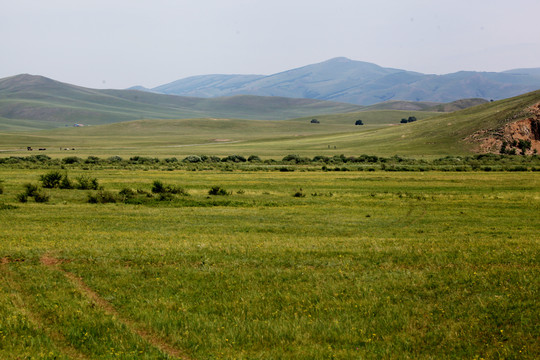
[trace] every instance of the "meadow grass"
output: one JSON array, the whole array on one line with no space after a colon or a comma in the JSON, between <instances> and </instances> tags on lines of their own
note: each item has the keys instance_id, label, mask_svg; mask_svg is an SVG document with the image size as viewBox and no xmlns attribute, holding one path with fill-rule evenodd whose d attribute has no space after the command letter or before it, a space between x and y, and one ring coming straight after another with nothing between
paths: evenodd
<instances>
[{"instance_id":1,"label":"meadow grass","mask_svg":"<svg viewBox=\"0 0 540 360\"><path fill-rule=\"evenodd\" d=\"M87 203L88 191L48 189L49 203L16 203L16 197L26 183L36 183L45 170L0 168L4 188L0 203L17 206L0 210L0 325L0 358L168 358L217 359L486 358L531 359L539 357L539 238L540 182L536 172L401 173L397 172L265 172L84 170L70 169L70 178L85 174L97 177L104 188L116 194L125 187L150 191L154 180L184 188L189 194L172 200L139 205ZM210 197L207 191L214 186L225 188L231 195ZM179 351L178 356L159 347L160 343ZM77 279L100 297L93 299ZM140 333L152 334L153 342ZM52 266L45 259L56 259ZM293 197L299 191L306 196Z\"/></svg>"},{"instance_id":2,"label":"meadow grass","mask_svg":"<svg viewBox=\"0 0 540 360\"><path fill-rule=\"evenodd\" d=\"M401 118L413 115L420 119L441 114L430 112L383 110L318 116L320 124L310 124L311 117L279 121L242 120L238 119L213 119L139 120L106 125L77 128L73 127L38 131L17 132L15 128L0 129L0 149L3 153L11 155L27 155L26 146L48 149L45 153L54 157L67 155L63 148L76 149L77 156L92 155L105 156L132 154L135 148L142 155L152 154L162 156L174 156L197 153L212 154L230 154L229 145L239 144L240 148L234 150L248 156L252 153L267 155L270 148L276 155L275 146L270 144L283 142L284 150L306 138L363 132L399 123ZM316 138L317 146L326 152L328 145L332 149L340 143L334 139L321 141ZM355 127L354 122L360 117L366 125ZM340 147L338 154L345 150Z\"/></svg>"}]
</instances>

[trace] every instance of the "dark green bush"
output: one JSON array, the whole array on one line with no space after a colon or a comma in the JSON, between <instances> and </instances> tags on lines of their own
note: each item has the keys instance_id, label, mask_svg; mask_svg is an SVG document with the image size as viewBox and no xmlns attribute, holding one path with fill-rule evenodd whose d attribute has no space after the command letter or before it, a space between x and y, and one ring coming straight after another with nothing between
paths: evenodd
<instances>
[{"instance_id":1,"label":"dark green bush","mask_svg":"<svg viewBox=\"0 0 540 360\"><path fill-rule=\"evenodd\" d=\"M300 157L299 155L293 154L289 154L282 158L282 161L285 162L293 162L298 164L303 163L309 162L309 159Z\"/></svg>"},{"instance_id":2,"label":"dark green bush","mask_svg":"<svg viewBox=\"0 0 540 360\"><path fill-rule=\"evenodd\" d=\"M159 200L157 201L171 201L175 198L173 194L172 193L164 192L165 193L160 193L157 199Z\"/></svg>"},{"instance_id":3,"label":"dark green bush","mask_svg":"<svg viewBox=\"0 0 540 360\"><path fill-rule=\"evenodd\" d=\"M66 173L66 175L63 176L59 183L58 187L61 189L72 189L73 187L73 185Z\"/></svg>"},{"instance_id":4,"label":"dark green bush","mask_svg":"<svg viewBox=\"0 0 540 360\"><path fill-rule=\"evenodd\" d=\"M0 203L0 210L9 210L16 209L19 207L12 205L8 204Z\"/></svg>"},{"instance_id":5,"label":"dark green bush","mask_svg":"<svg viewBox=\"0 0 540 360\"><path fill-rule=\"evenodd\" d=\"M242 162L246 162L247 160L246 158L240 155L230 155L220 160L223 162L232 162L237 163Z\"/></svg>"},{"instance_id":6,"label":"dark green bush","mask_svg":"<svg viewBox=\"0 0 540 360\"><path fill-rule=\"evenodd\" d=\"M183 159L183 162L196 163L198 163L202 161L201 157L196 155L190 155Z\"/></svg>"},{"instance_id":7,"label":"dark green bush","mask_svg":"<svg viewBox=\"0 0 540 360\"><path fill-rule=\"evenodd\" d=\"M165 187L163 183L159 180L155 180L152 185L151 191L153 192L151 193L155 193L157 194L165 192Z\"/></svg>"},{"instance_id":8,"label":"dark green bush","mask_svg":"<svg viewBox=\"0 0 540 360\"><path fill-rule=\"evenodd\" d=\"M48 173L40 176L40 181L42 182L42 186L45 188L54 188L59 187L60 183L61 179L62 181L63 175L58 171L52 171Z\"/></svg>"},{"instance_id":9,"label":"dark green bush","mask_svg":"<svg viewBox=\"0 0 540 360\"><path fill-rule=\"evenodd\" d=\"M189 195L187 191L183 188L178 186L171 185L167 185L169 186L166 186L166 192L172 194L182 195L186 196Z\"/></svg>"},{"instance_id":10,"label":"dark green bush","mask_svg":"<svg viewBox=\"0 0 540 360\"><path fill-rule=\"evenodd\" d=\"M136 191L130 188L123 188L119 193L119 195L123 198L124 202L125 200L130 199L136 196Z\"/></svg>"},{"instance_id":11,"label":"dark green bush","mask_svg":"<svg viewBox=\"0 0 540 360\"><path fill-rule=\"evenodd\" d=\"M82 162L82 159L76 156L70 156L62 159L62 162L65 164L73 164Z\"/></svg>"},{"instance_id":12,"label":"dark green bush","mask_svg":"<svg viewBox=\"0 0 540 360\"><path fill-rule=\"evenodd\" d=\"M44 203L49 201L49 195L45 194L41 192L38 192L34 194L34 201L38 203Z\"/></svg>"},{"instance_id":13,"label":"dark green bush","mask_svg":"<svg viewBox=\"0 0 540 360\"><path fill-rule=\"evenodd\" d=\"M116 203L117 199L114 193L108 191L102 190L100 190L96 193L92 194L92 193L88 194L88 203Z\"/></svg>"},{"instance_id":14,"label":"dark green bush","mask_svg":"<svg viewBox=\"0 0 540 360\"><path fill-rule=\"evenodd\" d=\"M89 164L97 164L101 161L99 157L93 156L88 156L84 163Z\"/></svg>"},{"instance_id":15,"label":"dark green bush","mask_svg":"<svg viewBox=\"0 0 540 360\"><path fill-rule=\"evenodd\" d=\"M23 203L27 202L29 197L33 197L35 202L43 203L49 201L49 197L48 195L43 193L38 185L27 183L28 184L24 184L25 191L24 192L17 195L16 197L18 201Z\"/></svg>"},{"instance_id":16,"label":"dark green bush","mask_svg":"<svg viewBox=\"0 0 540 360\"><path fill-rule=\"evenodd\" d=\"M76 178L77 182L78 182L77 187L77 189L86 190L98 190L99 188L99 184L97 178L93 178L89 176L84 175Z\"/></svg>"},{"instance_id":17,"label":"dark green bush","mask_svg":"<svg viewBox=\"0 0 540 360\"><path fill-rule=\"evenodd\" d=\"M158 158L154 158L138 156L133 156L135 157L131 157L129 160L130 163L141 164L148 164L159 163L159 159Z\"/></svg>"},{"instance_id":18,"label":"dark green bush","mask_svg":"<svg viewBox=\"0 0 540 360\"><path fill-rule=\"evenodd\" d=\"M187 191L183 188L179 186L171 185L165 185L159 180L155 180L153 183L151 191L156 194L175 194L179 195L188 196L189 195Z\"/></svg>"},{"instance_id":19,"label":"dark green bush","mask_svg":"<svg viewBox=\"0 0 540 360\"><path fill-rule=\"evenodd\" d=\"M23 185L25 189L25 190L24 194L28 197L32 197L36 195L35 194L39 193L39 186L34 184L28 183Z\"/></svg>"},{"instance_id":20,"label":"dark green bush","mask_svg":"<svg viewBox=\"0 0 540 360\"><path fill-rule=\"evenodd\" d=\"M208 192L209 195L216 195L223 196L231 194L224 189L219 186L213 186Z\"/></svg>"}]
</instances>

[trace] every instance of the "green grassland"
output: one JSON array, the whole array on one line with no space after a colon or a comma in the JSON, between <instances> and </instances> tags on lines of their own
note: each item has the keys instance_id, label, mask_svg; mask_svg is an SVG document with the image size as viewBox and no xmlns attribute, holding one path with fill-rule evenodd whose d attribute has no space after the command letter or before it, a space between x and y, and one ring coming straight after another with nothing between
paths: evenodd
<instances>
[{"instance_id":1,"label":"green grassland","mask_svg":"<svg viewBox=\"0 0 540 360\"><path fill-rule=\"evenodd\" d=\"M262 121L212 118L169 120L142 120L79 128L67 128L26 132L0 132L0 148L4 155L22 155L27 146L47 148L47 154L54 157L65 156L64 147L75 148L79 156L146 155L163 157L170 156L183 156L191 154L222 155L238 154L246 156L253 154L265 157L282 157L293 152L305 156L347 154L345 155L372 154L383 156L399 155L413 157L433 157L451 155L464 155L472 153L476 144L466 141L467 137L478 131L493 131L510 122L527 116L526 108L540 101L540 90L513 98L484 104L451 113L439 113L422 111L374 110L315 116L279 121ZM400 120L414 115L419 121L399 125ZM359 126L354 125L356 120L362 120L365 125ZM319 120L319 124L310 123L313 118Z\"/></svg>"},{"instance_id":2,"label":"green grassland","mask_svg":"<svg viewBox=\"0 0 540 360\"><path fill-rule=\"evenodd\" d=\"M0 358L84 359L88 358L159 359L343 359L386 358L392 359L475 358L535 359L540 356L539 336L540 222L540 182L536 172L399 173L371 172L273 172L101 170L69 169L69 177L96 176L105 190L116 194L126 187L150 192L154 180L184 188L190 195L175 195L172 199L137 203L88 204L88 190L43 189L51 197L48 203L20 203L15 200L25 183L36 183L45 170L1 168L0 177L3 181L0 206ZM208 196L209 188L218 185L230 192L225 196Z\"/></svg>"},{"instance_id":3,"label":"green grassland","mask_svg":"<svg viewBox=\"0 0 540 360\"><path fill-rule=\"evenodd\" d=\"M55 128L76 124L94 125L144 119L177 119L209 117L266 120L289 119L312 114L341 113L362 110L362 106L329 101L306 99L294 99L279 97L237 96L218 98L200 98L173 96L130 90L105 90L89 89L59 82L39 76L21 75L0 80L0 130L24 129L29 130Z\"/></svg>"},{"instance_id":4,"label":"green grassland","mask_svg":"<svg viewBox=\"0 0 540 360\"><path fill-rule=\"evenodd\" d=\"M404 117L414 116L422 120L435 114L430 112L385 110L319 116L279 121L265 121L230 119L207 119L149 120L141 120L98 126L76 128L72 127L34 132L0 132L0 150L12 150L4 153L9 155L22 154L27 155L26 146L37 148L47 148L46 155L57 156L65 156L65 152L59 148L75 148L78 155L125 155L130 154L168 156L175 156L193 153L202 153L220 155L229 154L228 145L237 144L243 149L233 149L243 154L251 152L272 155L265 150L267 142L296 142L303 138L311 138L315 136L329 136L329 134L346 134L363 132L369 129L376 129L398 123ZM362 119L365 125L360 126L353 125L357 119ZM316 118L321 122L317 124L311 123L312 118Z\"/></svg>"}]
</instances>

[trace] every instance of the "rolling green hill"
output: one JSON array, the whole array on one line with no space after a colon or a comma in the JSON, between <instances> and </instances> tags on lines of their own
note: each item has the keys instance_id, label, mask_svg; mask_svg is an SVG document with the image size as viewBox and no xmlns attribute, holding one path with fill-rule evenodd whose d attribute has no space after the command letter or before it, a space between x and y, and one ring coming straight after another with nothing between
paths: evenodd
<instances>
[{"instance_id":1,"label":"rolling green hill","mask_svg":"<svg viewBox=\"0 0 540 360\"><path fill-rule=\"evenodd\" d=\"M327 101L306 99L294 99L278 97L237 96L222 98L206 99L157 94L132 90L95 90L62 83L40 76L20 75L0 80L0 130L42 129L69 126L78 123L86 125L94 125L141 119L217 118L237 118L269 120L286 119L315 114L338 113L362 110L361 106Z\"/></svg>"},{"instance_id":2,"label":"rolling green hill","mask_svg":"<svg viewBox=\"0 0 540 360\"><path fill-rule=\"evenodd\" d=\"M344 114L318 116L319 124L310 124L310 117L281 121L267 121L220 119L141 120L92 127L66 128L20 133L0 133L0 150L22 149L28 146L50 148L46 153L55 156L66 156L61 147L75 147L78 155L124 155L129 154L162 156L196 154L208 154L223 155L234 154L270 156L281 156L292 153L307 155L330 154L361 154L424 156L454 155L470 153L475 145L463 140L479 130L492 130L526 115L524 111L528 106L540 102L540 91L517 97L485 104L448 114L402 111L368 111ZM400 119L408 116L417 116L418 122L398 124ZM366 125L356 127L353 122L360 117Z\"/></svg>"}]
</instances>

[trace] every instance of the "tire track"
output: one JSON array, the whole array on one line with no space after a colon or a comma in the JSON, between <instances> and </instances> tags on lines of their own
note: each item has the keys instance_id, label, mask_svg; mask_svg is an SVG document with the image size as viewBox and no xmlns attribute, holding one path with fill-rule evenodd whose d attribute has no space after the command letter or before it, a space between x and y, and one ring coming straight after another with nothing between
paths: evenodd
<instances>
[{"instance_id":1,"label":"tire track","mask_svg":"<svg viewBox=\"0 0 540 360\"><path fill-rule=\"evenodd\" d=\"M31 311L28 305L29 300L24 299L29 297L20 286L18 282L13 279L14 275L8 267L10 259L6 257L0 259L0 272L3 283L7 285L14 292L10 294L11 302L16 309L27 319L34 328L40 330L50 339L56 347L58 351L70 358L84 360L89 359L86 355L80 352L67 341L63 334L45 326L45 323L42 317L38 314Z\"/></svg>"},{"instance_id":2,"label":"tire track","mask_svg":"<svg viewBox=\"0 0 540 360\"><path fill-rule=\"evenodd\" d=\"M109 315L113 316L124 325L132 332L154 347L173 358L185 360L191 360L193 359L179 349L176 348L162 339L151 331L143 328L132 320L121 315L114 307L111 303L106 300L84 283L83 279L63 269L59 266L63 261L45 253L40 260L41 264L49 268L62 272L67 279L83 294L92 300L98 306Z\"/></svg>"}]
</instances>

